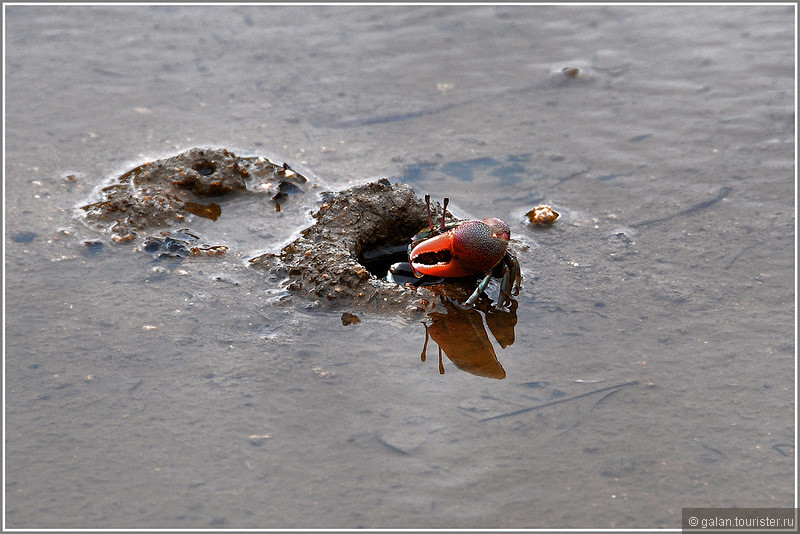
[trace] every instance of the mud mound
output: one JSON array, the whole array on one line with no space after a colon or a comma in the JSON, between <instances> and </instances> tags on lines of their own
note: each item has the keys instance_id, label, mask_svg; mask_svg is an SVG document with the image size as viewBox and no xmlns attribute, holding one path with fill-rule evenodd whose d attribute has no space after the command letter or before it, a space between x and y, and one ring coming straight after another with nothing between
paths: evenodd
<instances>
[{"instance_id":1,"label":"mud mound","mask_svg":"<svg viewBox=\"0 0 800 534\"><path fill-rule=\"evenodd\" d=\"M100 200L81 206L88 222L98 228L110 232L113 239L118 242L132 240L144 229L161 228L181 223L190 214L215 220L221 215L222 207L215 200L240 194L262 194L272 199L277 210L288 193L299 190L299 186L307 180L284 164L278 165L262 157L239 157L225 149L212 149L194 148L173 157L143 164L124 174L100 190Z\"/></svg>"},{"instance_id":2,"label":"mud mound","mask_svg":"<svg viewBox=\"0 0 800 534\"><path fill-rule=\"evenodd\" d=\"M432 297L432 293L425 288L415 289L380 280L369 272L358 259L364 252L379 246L406 245L414 234L427 225L426 204L416 196L410 185L392 184L384 179L328 195L315 215L316 223L302 232L301 237L288 245L278 254L266 254L250 260L253 266L268 269L290 279L287 288L309 298L330 302L355 303L362 306L384 308L403 308L420 304L423 299ZM437 204L436 210L440 217L441 211Z\"/></svg>"}]
</instances>

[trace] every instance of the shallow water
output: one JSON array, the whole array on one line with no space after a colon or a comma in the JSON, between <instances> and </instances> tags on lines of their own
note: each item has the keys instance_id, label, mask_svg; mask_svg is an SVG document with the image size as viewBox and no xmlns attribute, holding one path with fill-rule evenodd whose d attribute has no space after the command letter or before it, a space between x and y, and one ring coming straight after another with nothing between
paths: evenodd
<instances>
[{"instance_id":1,"label":"shallow water","mask_svg":"<svg viewBox=\"0 0 800 534\"><path fill-rule=\"evenodd\" d=\"M7 6L5 224L6 310L6 526L10 528L397 527L679 528L682 507L795 505L794 182L794 10L791 6L607 7L59 7ZM525 274L512 346L493 345L507 378L498 381L459 371L446 357L440 375L434 344L421 362L424 326L401 318L353 309L362 322L343 327L340 312L277 300L277 282L246 266L247 258L278 248L309 222L316 192L383 178L411 183L419 194L451 197L456 214L509 220ZM247 202L226 206L218 222L192 221L192 229L232 247L226 259L186 259L175 267L154 271L153 258L126 245L85 246L83 240L101 237L75 219L75 208L106 180L138 164L194 146L218 146L289 162L319 186L280 212ZM523 225L523 213L543 201L563 212L557 225L542 232ZM562 75L564 66L581 69L576 79Z\"/></svg>"}]
</instances>

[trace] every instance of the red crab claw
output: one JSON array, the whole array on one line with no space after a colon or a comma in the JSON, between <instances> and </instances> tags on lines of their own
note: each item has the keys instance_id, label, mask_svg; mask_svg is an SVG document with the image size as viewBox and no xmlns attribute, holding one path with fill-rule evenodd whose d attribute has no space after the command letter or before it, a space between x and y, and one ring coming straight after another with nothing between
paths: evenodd
<instances>
[{"instance_id":1,"label":"red crab claw","mask_svg":"<svg viewBox=\"0 0 800 534\"><path fill-rule=\"evenodd\" d=\"M410 254L410 261L413 269L419 273L442 277L459 277L486 273L501 261L507 250L510 233L508 225L502 220L495 218L487 218L480 221L467 221L448 231L426 240L414 247Z\"/></svg>"}]
</instances>

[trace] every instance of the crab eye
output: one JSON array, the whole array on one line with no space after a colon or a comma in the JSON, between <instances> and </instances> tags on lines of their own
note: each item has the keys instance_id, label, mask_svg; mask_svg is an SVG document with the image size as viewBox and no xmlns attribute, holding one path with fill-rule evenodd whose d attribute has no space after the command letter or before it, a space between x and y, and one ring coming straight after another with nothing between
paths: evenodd
<instances>
[{"instance_id":1,"label":"crab eye","mask_svg":"<svg viewBox=\"0 0 800 534\"><path fill-rule=\"evenodd\" d=\"M510 229L507 224L501 219L492 217L483 219L483 222L491 229L491 233L492 237L499 238L508 241L510 238Z\"/></svg>"},{"instance_id":2,"label":"crab eye","mask_svg":"<svg viewBox=\"0 0 800 534\"><path fill-rule=\"evenodd\" d=\"M502 231L494 233L493 232L493 237L496 237L505 240L509 240L510 238L510 232Z\"/></svg>"}]
</instances>

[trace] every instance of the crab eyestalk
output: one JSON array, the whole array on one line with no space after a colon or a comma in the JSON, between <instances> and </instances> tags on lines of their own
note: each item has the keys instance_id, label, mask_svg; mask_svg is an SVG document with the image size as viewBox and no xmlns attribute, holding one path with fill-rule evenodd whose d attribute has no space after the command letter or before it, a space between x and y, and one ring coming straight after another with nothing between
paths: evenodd
<instances>
[{"instance_id":1,"label":"crab eyestalk","mask_svg":"<svg viewBox=\"0 0 800 534\"><path fill-rule=\"evenodd\" d=\"M430 206L430 195L426 194L424 198L426 203L427 218L428 224L430 231L433 231L434 229Z\"/></svg>"},{"instance_id":2,"label":"crab eyestalk","mask_svg":"<svg viewBox=\"0 0 800 534\"><path fill-rule=\"evenodd\" d=\"M426 208L428 225L430 232L435 232L430 204L430 195L426 194L424 197L426 204ZM445 220L447 213L447 207L449 203L449 198L444 196L443 203L443 210L441 222L440 227L440 232L444 232L446 229L446 224Z\"/></svg>"}]
</instances>

